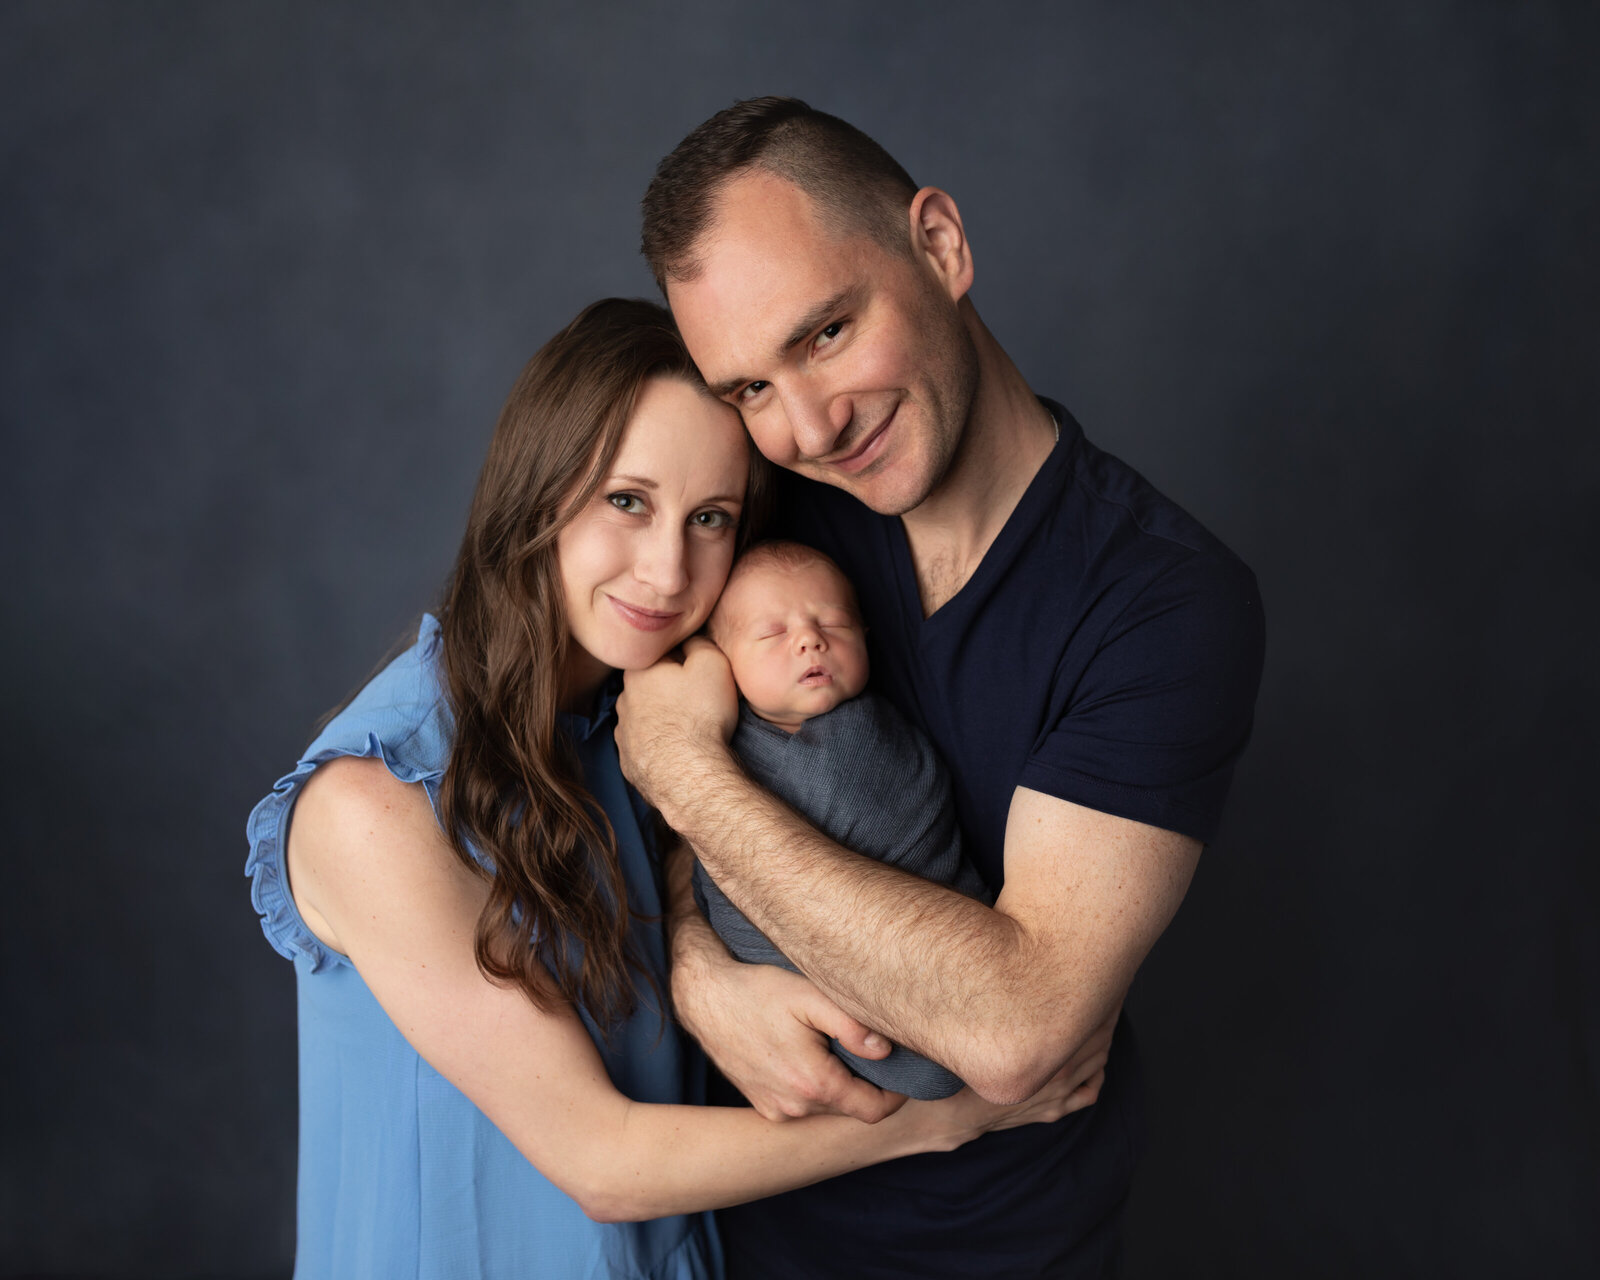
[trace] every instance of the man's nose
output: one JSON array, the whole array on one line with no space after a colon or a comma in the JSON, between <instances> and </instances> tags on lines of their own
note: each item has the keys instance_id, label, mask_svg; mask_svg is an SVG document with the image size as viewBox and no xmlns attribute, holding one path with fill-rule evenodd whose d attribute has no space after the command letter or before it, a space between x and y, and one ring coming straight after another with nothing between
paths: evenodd
<instances>
[{"instance_id":1,"label":"man's nose","mask_svg":"<svg viewBox=\"0 0 1600 1280\"><path fill-rule=\"evenodd\" d=\"M824 388L801 385L785 396L785 406L798 453L804 459L821 459L834 451L853 418L853 405L849 396L829 394Z\"/></svg>"}]
</instances>

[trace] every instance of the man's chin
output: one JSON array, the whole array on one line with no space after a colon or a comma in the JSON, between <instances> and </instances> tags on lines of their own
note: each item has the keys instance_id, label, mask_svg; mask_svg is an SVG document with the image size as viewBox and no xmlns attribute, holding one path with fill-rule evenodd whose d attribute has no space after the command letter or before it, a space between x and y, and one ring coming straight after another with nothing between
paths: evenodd
<instances>
[{"instance_id":1,"label":"man's chin","mask_svg":"<svg viewBox=\"0 0 1600 1280\"><path fill-rule=\"evenodd\" d=\"M889 470L851 475L828 468L799 472L809 479L843 490L876 513L885 516L901 516L921 505L933 488L932 484L907 483L905 479Z\"/></svg>"}]
</instances>

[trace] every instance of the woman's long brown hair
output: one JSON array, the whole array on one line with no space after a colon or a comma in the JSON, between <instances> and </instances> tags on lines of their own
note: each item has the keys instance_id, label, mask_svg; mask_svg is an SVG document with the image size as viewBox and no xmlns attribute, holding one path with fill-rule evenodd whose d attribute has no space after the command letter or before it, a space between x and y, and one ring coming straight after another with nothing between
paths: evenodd
<instances>
[{"instance_id":1,"label":"woman's long brown hair","mask_svg":"<svg viewBox=\"0 0 1600 1280\"><path fill-rule=\"evenodd\" d=\"M523 370L502 411L477 488L442 610L443 665L455 722L454 744L441 789L441 821L461 862L483 875L474 847L490 861L489 896L477 923L474 951L480 968L491 980L518 985L543 1010L558 996L584 1008L601 1028L614 1026L638 1004L629 969L643 973L628 944L630 912L613 829L587 790L557 721L570 645L556 546L559 529L590 501L612 464L641 388L653 376L671 376L702 384L667 311L643 300L605 299L590 306L540 350ZM754 450L741 539L767 486L765 467Z\"/></svg>"}]
</instances>

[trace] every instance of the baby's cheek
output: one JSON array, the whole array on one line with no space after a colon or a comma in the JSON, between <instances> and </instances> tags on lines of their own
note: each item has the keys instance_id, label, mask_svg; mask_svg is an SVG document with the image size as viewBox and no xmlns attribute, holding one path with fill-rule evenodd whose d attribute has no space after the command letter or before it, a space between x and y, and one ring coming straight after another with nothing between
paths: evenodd
<instances>
[{"instance_id":1,"label":"baby's cheek","mask_svg":"<svg viewBox=\"0 0 1600 1280\"><path fill-rule=\"evenodd\" d=\"M759 710L772 696L774 688L782 686L775 673L776 663L745 651L739 653L737 657L730 656L730 664L735 681L742 696Z\"/></svg>"},{"instance_id":2,"label":"baby's cheek","mask_svg":"<svg viewBox=\"0 0 1600 1280\"><path fill-rule=\"evenodd\" d=\"M856 659L853 668L853 689L850 696L860 693L867 685L870 675L870 664L864 646L855 655Z\"/></svg>"}]
</instances>

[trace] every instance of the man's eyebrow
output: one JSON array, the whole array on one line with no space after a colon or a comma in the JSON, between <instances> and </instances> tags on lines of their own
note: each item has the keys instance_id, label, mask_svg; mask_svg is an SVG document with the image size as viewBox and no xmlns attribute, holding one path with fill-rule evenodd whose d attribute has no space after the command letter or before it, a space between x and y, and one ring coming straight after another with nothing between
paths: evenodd
<instances>
[{"instance_id":1,"label":"man's eyebrow","mask_svg":"<svg viewBox=\"0 0 1600 1280\"><path fill-rule=\"evenodd\" d=\"M862 290L859 284L849 286L812 308L798 320L778 348L776 355L780 360L809 337L812 332L842 311L856 307L859 303ZM711 384L708 389L715 398L726 399L752 379L741 376Z\"/></svg>"},{"instance_id":2,"label":"man's eyebrow","mask_svg":"<svg viewBox=\"0 0 1600 1280\"><path fill-rule=\"evenodd\" d=\"M782 344L779 354L784 355L809 337L812 332L841 311L850 308L858 301L860 290L859 285L851 285L813 308L798 321Z\"/></svg>"}]
</instances>

